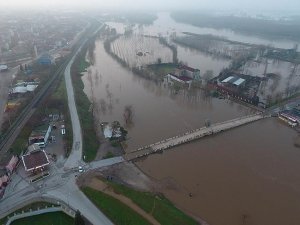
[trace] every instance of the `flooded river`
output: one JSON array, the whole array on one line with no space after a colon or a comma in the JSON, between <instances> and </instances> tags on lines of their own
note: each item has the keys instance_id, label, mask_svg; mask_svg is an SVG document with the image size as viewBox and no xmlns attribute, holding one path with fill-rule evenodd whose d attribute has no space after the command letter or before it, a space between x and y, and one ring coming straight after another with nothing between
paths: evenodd
<instances>
[{"instance_id":1,"label":"flooded river","mask_svg":"<svg viewBox=\"0 0 300 225\"><path fill-rule=\"evenodd\" d=\"M163 35L161 36L172 34L170 33L176 32L179 36L181 32L189 32L199 34L210 34L225 37L230 40L235 41L246 43L254 44L271 45L275 47L282 48L293 48L295 43L299 43L299 41L292 41L284 39L270 39L253 35L246 35L227 29L219 29L199 27L194 26L188 24L178 23L171 18L170 13L166 12L162 12L157 14L158 18L152 25L146 26L144 28L144 33L151 35Z\"/></svg>"},{"instance_id":2,"label":"flooded river","mask_svg":"<svg viewBox=\"0 0 300 225\"><path fill-rule=\"evenodd\" d=\"M272 118L261 121L194 142L177 147L162 154L151 156L136 164L148 175L166 184L163 193L179 207L192 214L205 220L211 225L298 225L300 220L300 149L293 146L297 136L296 132ZM129 131L126 151L130 151L142 146L176 135L188 130L202 127L208 119L212 123L223 121L252 113L250 109L227 100L207 97L202 92L193 90L184 90L177 92L167 87L162 83L157 83L139 77L120 65L105 52L102 40L96 40L95 63L83 77L85 91L93 103L98 123L119 120ZM178 46L178 58L203 71L211 69L216 72L222 69L228 62L212 58L206 55L201 58L200 53ZM133 120L131 124L124 124L123 111L130 106L133 111ZM164 30L164 25L155 24L156 33L159 29ZM146 33L152 30L154 25L144 29ZM211 61L206 64L207 56Z\"/></svg>"},{"instance_id":3,"label":"flooded river","mask_svg":"<svg viewBox=\"0 0 300 225\"><path fill-rule=\"evenodd\" d=\"M136 164L147 174L161 181L170 180L178 184L176 188L171 186L163 192L180 207L193 214L202 218L212 225L270 225L299 224L300 218L300 149L293 146L297 134L289 128L281 124L275 119L267 119L258 122L188 144L175 148L160 155L154 155ZM189 197L190 192L193 196Z\"/></svg>"},{"instance_id":4,"label":"flooded river","mask_svg":"<svg viewBox=\"0 0 300 225\"><path fill-rule=\"evenodd\" d=\"M133 150L139 147L150 144L186 131L204 126L207 120L214 123L246 115L252 112L250 109L227 100L223 100L209 97L205 97L203 92L192 90L183 90L177 93L163 84L144 79L134 74L120 65L105 52L102 41L97 41L96 46L96 55L95 66L90 67L89 72L83 78L86 92L94 104L99 123L104 122L110 122L117 120L126 126L129 132L129 140L127 141L128 151ZM123 115L126 107L130 106L133 110L133 119L132 124L125 125Z\"/></svg>"},{"instance_id":5,"label":"flooded river","mask_svg":"<svg viewBox=\"0 0 300 225\"><path fill-rule=\"evenodd\" d=\"M183 47L177 44L178 60L183 62L194 68L199 68L202 74L209 70L213 71L213 76L218 76L222 69L226 68L230 65L230 60L221 58L214 57L211 55L206 53L200 52L202 51L191 49L193 48Z\"/></svg>"}]
</instances>

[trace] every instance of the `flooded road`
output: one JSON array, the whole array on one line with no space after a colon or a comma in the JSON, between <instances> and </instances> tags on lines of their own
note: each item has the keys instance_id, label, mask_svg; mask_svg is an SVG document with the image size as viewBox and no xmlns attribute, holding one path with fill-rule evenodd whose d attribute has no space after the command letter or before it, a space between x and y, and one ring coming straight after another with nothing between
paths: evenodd
<instances>
[{"instance_id":1,"label":"flooded road","mask_svg":"<svg viewBox=\"0 0 300 225\"><path fill-rule=\"evenodd\" d=\"M94 108L98 123L105 122L120 121L129 131L127 144L128 146L128 151L133 150L139 147L150 144L186 131L204 126L207 120L214 123L246 115L252 113L253 111L245 107L232 102L231 101L207 97L201 91L193 90L183 90L178 93L160 83L156 83L152 81L144 79L134 74L120 65L105 52L102 41L96 41L96 55L95 66L91 66L88 73L83 78L85 88L84 90L94 104ZM132 124L125 125L123 114L127 106L131 106L133 110L133 119Z\"/></svg>"},{"instance_id":2,"label":"flooded road","mask_svg":"<svg viewBox=\"0 0 300 225\"><path fill-rule=\"evenodd\" d=\"M292 129L281 124L275 118L261 121L210 137L166 151L161 155L153 155L136 164L147 174L164 183L172 183L164 190L164 194L181 208L205 220L212 225L269 225L298 224L300 220L300 149L293 146L293 142L297 135ZM193 197L188 197L191 192Z\"/></svg>"}]
</instances>

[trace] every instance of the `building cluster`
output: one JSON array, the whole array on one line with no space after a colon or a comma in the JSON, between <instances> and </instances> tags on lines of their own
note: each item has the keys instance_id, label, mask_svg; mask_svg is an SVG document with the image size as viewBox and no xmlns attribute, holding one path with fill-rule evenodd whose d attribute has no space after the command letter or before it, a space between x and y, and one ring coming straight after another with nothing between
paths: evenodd
<instances>
[{"instance_id":1,"label":"building cluster","mask_svg":"<svg viewBox=\"0 0 300 225\"><path fill-rule=\"evenodd\" d=\"M6 166L0 167L0 200L3 196L5 191L6 186L9 184L10 178L17 166L18 162L24 165L24 170L18 171L24 175L29 178L29 182L34 182L45 177L49 175L49 168L50 162L54 157L54 155L50 153L48 148L47 150L47 145L50 143L56 142L55 137L53 134L53 129L58 129L58 124L60 124L60 129L59 133L63 136L67 132L63 123L64 119L63 115L55 114L50 114L48 118L44 120L43 125L37 126L34 128L28 138L27 148L23 150L19 157L17 156L13 156Z\"/></svg>"},{"instance_id":2,"label":"building cluster","mask_svg":"<svg viewBox=\"0 0 300 225\"><path fill-rule=\"evenodd\" d=\"M173 72L166 75L166 79L169 84L174 84L172 83L177 82L181 84L186 84L190 86L191 85L193 81L200 81L201 79L200 75L200 71L199 69L195 69L191 67L184 65L179 65Z\"/></svg>"},{"instance_id":3,"label":"building cluster","mask_svg":"<svg viewBox=\"0 0 300 225\"><path fill-rule=\"evenodd\" d=\"M34 90L38 87L39 83L40 82L36 81L29 82L20 81L17 83L10 89L9 94L9 95L24 94L30 92L34 92Z\"/></svg>"},{"instance_id":4,"label":"building cluster","mask_svg":"<svg viewBox=\"0 0 300 225\"><path fill-rule=\"evenodd\" d=\"M257 76L253 76L237 73L233 71L224 71L219 74L219 76L214 78L209 81L209 86L216 90L223 95L234 98L247 103L255 105L258 105L259 101L259 97L257 95L262 79L262 78Z\"/></svg>"},{"instance_id":5,"label":"building cluster","mask_svg":"<svg viewBox=\"0 0 300 225\"><path fill-rule=\"evenodd\" d=\"M47 143L50 136L50 134L52 130L52 125L45 124L45 125L40 126L35 128L31 133L28 139L28 144L31 145L35 144L41 148L45 148Z\"/></svg>"},{"instance_id":6,"label":"building cluster","mask_svg":"<svg viewBox=\"0 0 300 225\"><path fill-rule=\"evenodd\" d=\"M8 64L17 62L21 62L24 60L29 60L51 50L65 47L68 48L68 47L76 35L78 33L83 29L86 24L86 22L73 13L65 13L61 14L57 13L41 13L35 12L37 13L24 14L26 13L0 15L0 63L2 62Z\"/></svg>"}]
</instances>

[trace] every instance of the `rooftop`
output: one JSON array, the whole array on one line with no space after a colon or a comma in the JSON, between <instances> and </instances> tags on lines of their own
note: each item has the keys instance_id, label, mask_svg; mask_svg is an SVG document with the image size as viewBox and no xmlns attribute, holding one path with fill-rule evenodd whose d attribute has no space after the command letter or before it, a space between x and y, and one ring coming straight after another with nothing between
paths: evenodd
<instances>
[{"instance_id":1,"label":"rooftop","mask_svg":"<svg viewBox=\"0 0 300 225\"><path fill-rule=\"evenodd\" d=\"M223 83L230 83L235 85L238 86L245 82L245 79L241 78L237 76L230 76L221 81Z\"/></svg>"},{"instance_id":2,"label":"rooftop","mask_svg":"<svg viewBox=\"0 0 300 225\"><path fill-rule=\"evenodd\" d=\"M30 171L36 169L46 166L50 164L49 160L44 150L37 150L22 156L22 160L26 171Z\"/></svg>"},{"instance_id":3,"label":"rooftop","mask_svg":"<svg viewBox=\"0 0 300 225\"><path fill-rule=\"evenodd\" d=\"M170 73L168 74L176 78L185 82L193 80L192 79L192 78L185 76L178 76L174 74Z\"/></svg>"},{"instance_id":4,"label":"rooftop","mask_svg":"<svg viewBox=\"0 0 300 225\"><path fill-rule=\"evenodd\" d=\"M187 70L191 72L195 72L200 70L196 69L195 69L191 67L184 65L183 65L178 68L180 69Z\"/></svg>"},{"instance_id":5,"label":"rooftop","mask_svg":"<svg viewBox=\"0 0 300 225\"><path fill-rule=\"evenodd\" d=\"M47 123L46 125L42 125L36 128L31 132L30 137L44 136L46 134L49 127L49 126Z\"/></svg>"}]
</instances>

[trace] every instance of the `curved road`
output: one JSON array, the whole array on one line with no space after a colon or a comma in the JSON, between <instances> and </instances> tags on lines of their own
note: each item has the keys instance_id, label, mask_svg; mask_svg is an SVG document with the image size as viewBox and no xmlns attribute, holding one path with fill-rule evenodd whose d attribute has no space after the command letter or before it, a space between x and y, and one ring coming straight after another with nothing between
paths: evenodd
<instances>
[{"instance_id":1,"label":"curved road","mask_svg":"<svg viewBox=\"0 0 300 225\"><path fill-rule=\"evenodd\" d=\"M72 125L73 135L73 141L72 150L65 164L65 167L68 168L78 167L82 162L82 135L80 122L77 111L74 94L74 90L72 85L71 72L71 67L77 55L81 50L82 46L86 43L87 40L85 40L82 45L77 51L72 58L68 64L65 70L64 74L66 86L68 101L68 105L70 113Z\"/></svg>"}]
</instances>

